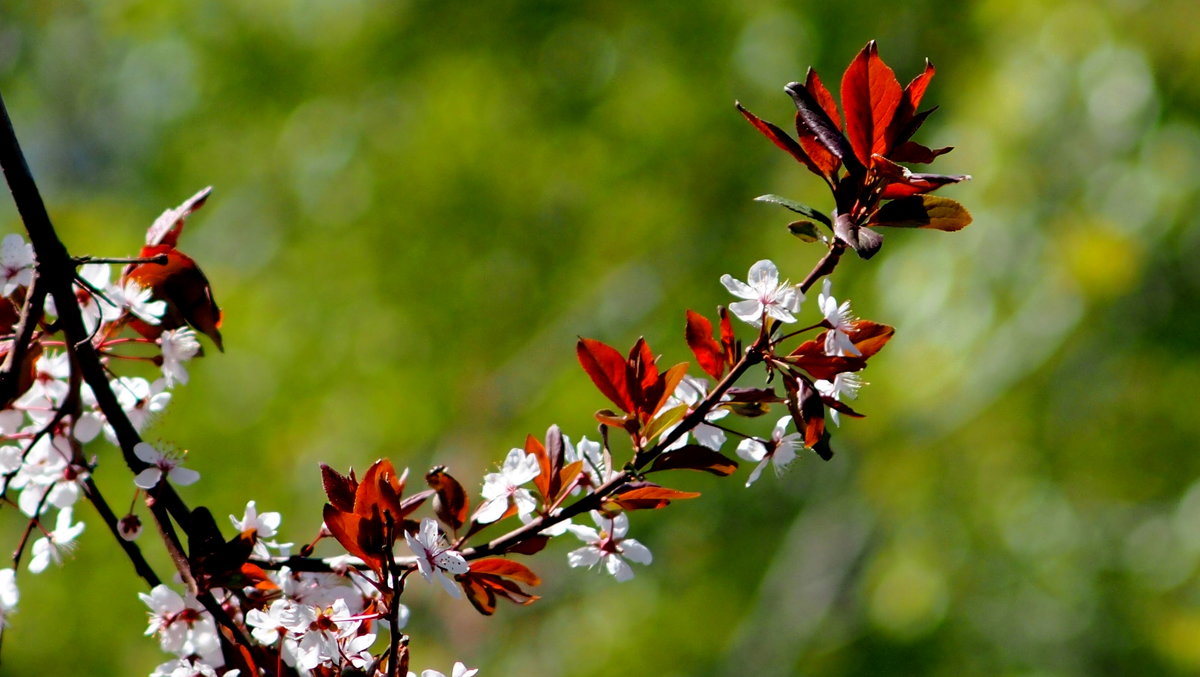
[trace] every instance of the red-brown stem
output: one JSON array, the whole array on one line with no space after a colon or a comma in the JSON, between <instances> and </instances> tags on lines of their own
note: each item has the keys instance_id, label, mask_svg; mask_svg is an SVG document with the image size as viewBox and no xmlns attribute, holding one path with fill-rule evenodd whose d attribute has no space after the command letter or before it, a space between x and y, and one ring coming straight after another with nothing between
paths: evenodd
<instances>
[{"instance_id":1,"label":"red-brown stem","mask_svg":"<svg viewBox=\"0 0 1200 677\"><path fill-rule=\"evenodd\" d=\"M45 285L39 284L36 276L27 291L25 303L22 309L11 347L0 369L0 402L9 402L20 394L18 390L25 356L28 350L35 329L42 318L46 294Z\"/></svg>"},{"instance_id":2,"label":"red-brown stem","mask_svg":"<svg viewBox=\"0 0 1200 677\"><path fill-rule=\"evenodd\" d=\"M113 512L92 479L88 477L81 482L82 489L84 494L96 509L132 563L137 574L152 588L160 584L161 580L143 556L138 546L134 543L125 539L120 533L119 520Z\"/></svg>"},{"instance_id":3,"label":"red-brown stem","mask_svg":"<svg viewBox=\"0 0 1200 677\"><path fill-rule=\"evenodd\" d=\"M846 247L845 243L837 239L831 246L829 250L798 286L800 291L803 293L807 292L815 283L819 279L832 273L838 264L840 258Z\"/></svg>"}]
</instances>

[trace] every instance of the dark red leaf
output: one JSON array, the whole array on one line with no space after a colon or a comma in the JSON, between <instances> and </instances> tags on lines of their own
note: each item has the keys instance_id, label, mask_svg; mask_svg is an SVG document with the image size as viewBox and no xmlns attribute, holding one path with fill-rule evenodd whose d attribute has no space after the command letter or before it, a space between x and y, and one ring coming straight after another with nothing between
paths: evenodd
<instances>
[{"instance_id":1,"label":"dark red leaf","mask_svg":"<svg viewBox=\"0 0 1200 677\"><path fill-rule=\"evenodd\" d=\"M772 123L762 120L746 109L739 102L735 102L738 111L759 131L781 149L788 153L795 159L805 165L809 170L818 175L824 175L822 170L796 140L792 139L785 131ZM822 152L829 153L822 148Z\"/></svg>"},{"instance_id":2,"label":"dark red leaf","mask_svg":"<svg viewBox=\"0 0 1200 677\"><path fill-rule=\"evenodd\" d=\"M534 481L535 486L542 497L543 507L548 507L551 498L548 487L550 478L550 461L544 447L541 442L530 434L526 437L524 448L525 454L532 454L537 458L540 470Z\"/></svg>"},{"instance_id":3,"label":"dark red leaf","mask_svg":"<svg viewBox=\"0 0 1200 677\"><path fill-rule=\"evenodd\" d=\"M547 536L537 535L524 540L509 548L506 552L528 555L532 555L542 551L551 538Z\"/></svg>"},{"instance_id":4,"label":"dark red leaf","mask_svg":"<svg viewBox=\"0 0 1200 677\"><path fill-rule=\"evenodd\" d=\"M883 236L867 227L856 223L850 214L838 214L835 219L833 229L836 236L851 247L859 257L865 260L870 258L878 251L882 244Z\"/></svg>"},{"instance_id":5,"label":"dark red leaf","mask_svg":"<svg viewBox=\"0 0 1200 677\"><path fill-rule=\"evenodd\" d=\"M806 380L800 380L799 403L801 414L805 422L804 432L805 446L810 448L816 445L825 431L825 409L823 400L814 387Z\"/></svg>"},{"instance_id":6,"label":"dark red leaf","mask_svg":"<svg viewBox=\"0 0 1200 677\"><path fill-rule=\"evenodd\" d=\"M466 576L458 576L457 578L465 593L468 600L477 611L486 616L494 614L496 607L496 598L490 587L477 578Z\"/></svg>"},{"instance_id":7,"label":"dark red leaf","mask_svg":"<svg viewBox=\"0 0 1200 677\"><path fill-rule=\"evenodd\" d=\"M846 119L845 131L857 157L864 166L873 166L875 153L886 155L889 149L888 131L904 93L891 68L887 66L879 56L876 43L872 39L851 63L844 74L841 85L842 105Z\"/></svg>"},{"instance_id":8,"label":"dark red leaf","mask_svg":"<svg viewBox=\"0 0 1200 677\"><path fill-rule=\"evenodd\" d=\"M678 469L696 470L706 472L720 476L727 476L736 471L738 463L716 451L700 445L692 444L675 450L669 451L657 457L651 465L650 471L658 471Z\"/></svg>"},{"instance_id":9,"label":"dark red leaf","mask_svg":"<svg viewBox=\"0 0 1200 677\"><path fill-rule=\"evenodd\" d=\"M730 367L735 364L738 358L738 344L733 331L728 309L722 305L718 307L721 342L724 351L726 363Z\"/></svg>"},{"instance_id":10,"label":"dark red leaf","mask_svg":"<svg viewBox=\"0 0 1200 677\"><path fill-rule=\"evenodd\" d=\"M627 413L634 412L634 405L629 393L629 388L626 378L626 360L619 352L604 343L592 339L580 338L577 344L577 357L581 365L601 392L621 410Z\"/></svg>"},{"instance_id":11,"label":"dark red leaf","mask_svg":"<svg viewBox=\"0 0 1200 677\"><path fill-rule=\"evenodd\" d=\"M932 110L926 111L920 115L916 114L927 87L935 72L933 65L927 58L923 72L914 78L905 88L889 130L889 150L895 149L900 144L908 140ZM884 153L887 157L899 161L909 161L896 159L893 152Z\"/></svg>"},{"instance_id":12,"label":"dark red leaf","mask_svg":"<svg viewBox=\"0 0 1200 677\"><path fill-rule=\"evenodd\" d=\"M665 488L651 483L632 483L628 488L609 497L605 502L625 510L658 509L668 506L671 500L678 500L694 498L701 494L694 492L688 492Z\"/></svg>"},{"instance_id":13,"label":"dark red leaf","mask_svg":"<svg viewBox=\"0 0 1200 677\"><path fill-rule=\"evenodd\" d=\"M629 352L628 362L630 371L628 372L630 382L636 382L639 388L644 391L652 386L658 381L659 373L656 364L656 358L643 336L639 338Z\"/></svg>"},{"instance_id":14,"label":"dark red leaf","mask_svg":"<svg viewBox=\"0 0 1200 677\"><path fill-rule=\"evenodd\" d=\"M938 157L951 151L954 147L945 147L937 149L932 149L911 141L905 141L892 151L889 155L889 159L895 162L902 162L928 164Z\"/></svg>"},{"instance_id":15,"label":"dark red leaf","mask_svg":"<svg viewBox=\"0 0 1200 677\"><path fill-rule=\"evenodd\" d=\"M891 162L879 156L876 166L881 175L892 181L883 191L880 199L892 199L927 193L937 189L945 185L970 180L970 175L943 175L923 173L914 173L906 168Z\"/></svg>"},{"instance_id":16,"label":"dark red leaf","mask_svg":"<svg viewBox=\"0 0 1200 677\"><path fill-rule=\"evenodd\" d=\"M906 227L932 229L951 232L960 230L971 223L972 218L969 212L959 203L951 199L927 195L920 195L893 200L879 209L872 220L873 225L896 227Z\"/></svg>"},{"instance_id":17,"label":"dark red leaf","mask_svg":"<svg viewBox=\"0 0 1200 677\"><path fill-rule=\"evenodd\" d=\"M796 126L800 145L818 166L826 177L832 179L836 174L842 162L826 148L808 128L803 121L803 116L798 112L796 118ZM809 68L806 78L805 87L810 95L823 110L837 129L842 130L841 116L834 99L819 77L815 69Z\"/></svg>"},{"instance_id":18,"label":"dark red leaf","mask_svg":"<svg viewBox=\"0 0 1200 677\"><path fill-rule=\"evenodd\" d=\"M697 358L697 362L702 369L715 379L719 379L723 376L725 369L725 357L722 345L715 340L712 335L712 325L708 319L692 310L688 310L685 336L689 347Z\"/></svg>"},{"instance_id":19,"label":"dark red leaf","mask_svg":"<svg viewBox=\"0 0 1200 677\"><path fill-rule=\"evenodd\" d=\"M326 464L320 464L322 479L325 492L331 504L338 510L344 512L353 512L354 498L357 487L357 483L352 474L350 476L342 475Z\"/></svg>"},{"instance_id":20,"label":"dark red leaf","mask_svg":"<svg viewBox=\"0 0 1200 677\"><path fill-rule=\"evenodd\" d=\"M862 175L864 166L858 160L850 143L824 109L802 83L795 82L785 86L785 91L792 97L798 112L797 125L806 129L830 153L841 160L852 174Z\"/></svg>"},{"instance_id":21,"label":"dark red leaf","mask_svg":"<svg viewBox=\"0 0 1200 677\"><path fill-rule=\"evenodd\" d=\"M466 523L469 513L469 499L462 485L448 473L445 466L439 465L430 470L425 477L427 484L435 491L434 506L435 513L441 521L456 531Z\"/></svg>"},{"instance_id":22,"label":"dark red leaf","mask_svg":"<svg viewBox=\"0 0 1200 677\"><path fill-rule=\"evenodd\" d=\"M377 572L382 570L382 543L383 539L382 525L377 519L369 520L351 512L338 511L332 504L326 504L323 510L324 523L334 537L348 553L361 559Z\"/></svg>"},{"instance_id":23,"label":"dark red leaf","mask_svg":"<svg viewBox=\"0 0 1200 677\"><path fill-rule=\"evenodd\" d=\"M846 404L832 397L822 395L821 398L824 404L830 408L847 415L856 418L864 418L864 415L856 411Z\"/></svg>"},{"instance_id":24,"label":"dark red leaf","mask_svg":"<svg viewBox=\"0 0 1200 677\"><path fill-rule=\"evenodd\" d=\"M863 359L869 358L878 352L893 337L895 329L891 326L866 320L856 320L850 323L850 329L846 332L851 341L860 352Z\"/></svg>"},{"instance_id":25,"label":"dark red leaf","mask_svg":"<svg viewBox=\"0 0 1200 677\"><path fill-rule=\"evenodd\" d=\"M486 573L518 581L533 586L540 585L541 580L531 569L520 563L504 558L485 558L470 563L470 571L474 573Z\"/></svg>"}]
</instances>

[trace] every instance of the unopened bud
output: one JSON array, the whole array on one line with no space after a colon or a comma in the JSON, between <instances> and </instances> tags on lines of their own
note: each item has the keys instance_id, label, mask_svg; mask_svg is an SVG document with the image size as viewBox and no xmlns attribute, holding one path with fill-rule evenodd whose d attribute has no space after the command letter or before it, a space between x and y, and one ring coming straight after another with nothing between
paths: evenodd
<instances>
[{"instance_id":1,"label":"unopened bud","mask_svg":"<svg viewBox=\"0 0 1200 677\"><path fill-rule=\"evenodd\" d=\"M127 541L132 541L138 538L142 529L142 525L139 517L135 514L130 513L121 518L118 523L118 530L121 537Z\"/></svg>"}]
</instances>

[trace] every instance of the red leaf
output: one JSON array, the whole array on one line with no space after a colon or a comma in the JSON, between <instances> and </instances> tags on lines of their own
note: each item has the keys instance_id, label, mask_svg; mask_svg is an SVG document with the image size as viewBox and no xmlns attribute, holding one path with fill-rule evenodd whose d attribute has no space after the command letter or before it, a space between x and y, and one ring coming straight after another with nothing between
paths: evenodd
<instances>
[{"instance_id":1,"label":"red leaf","mask_svg":"<svg viewBox=\"0 0 1200 677\"><path fill-rule=\"evenodd\" d=\"M884 154L889 158L899 161L911 161L897 159L892 151L898 145L908 140L932 110L923 113L919 115L916 112L930 81L935 73L935 69L927 58L924 71L913 79L904 89L902 97L888 131L889 135L889 152Z\"/></svg>"},{"instance_id":2,"label":"red leaf","mask_svg":"<svg viewBox=\"0 0 1200 677\"><path fill-rule=\"evenodd\" d=\"M716 451L700 445L692 444L679 449L666 452L655 459L651 466L650 471L657 471L677 469L685 469L702 471L721 476L727 476L736 471L738 463Z\"/></svg>"},{"instance_id":3,"label":"red leaf","mask_svg":"<svg viewBox=\"0 0 1200 677\"><path fill-rule=\"evenodd\" d=\"M578 478L582 474L583 460L571 462L560 471L558 483L559 489L559 495L554 497L554 503L558 503L561 498L566 495L575 485Z\"/></svg>"},{"instance_id":4,"label":"red leaf","mask_svg":"<svg viewBox=\"0 0 1200 677\"><path fill-rule=\"evenodd\" d=\"M160 331L190 325L213 340L219 350L223 350L223 343L219 328L222 322L222 314L214 299L209 281L193 259L170 245L145 245L140 252L141 257L147 258L165 254L167 258L167 264L149 263L132 264L123 271L122 282L131 279L144 289L150 289L154 297L166 303L166 310L155 330Z\"/></svg>"},{"instance_id":5,"label":"red leaf","mask_svg":"<svg viewBox=\"0 0 1200 677\"><path fill-rule=\"evenodd\" d=\"M465 576L459 576L458 579L465 593L468 600L477 611L486 616L494 614L496 607L496 598L491 589L476 578Z\"/></svg>"},{"instance_id":6,"label":"red leaf","mask_svg":"<svg viewBox=\"0 0 1200 677\"><path fill-rule=\"evenodd\" d=\"M542 550L547 545L550 537L537 535L520 542L512 547L508 548L506 552L528 555L533 555Z\"/></svg>"},{"instance_id":7,"label":"red leaf","mask_svg":"<svg viewBox=\"0 0 1200 677\"><path fill-rule=\"evenodd\" d=\"M804 123L804 119L798 110L795 122L799 144L812 159L827 179L832 179L836 174L842 162L824 146L817 137ZM804 87L839 131L842 127L841 117L834 99L819 77L815 69L809 68Z\"/></svg>"},{"instance_id":8,"label":"red leaf","mask_svg":"<svg viewBox=\"0 0 1200 677\"><path fill-rule=\"evenodd\" d=\"M928 195L920 195L896 199L883 205L872 218L871 225L878 226L905 227L931 229L952 232L960 230L973 222L970 213L959 203L951 199Z\"/></svg>"},{"instance_id":9,"label":"red leaf","mask_svg":"<svg viewBox=\"0 0 1200 677\"><path fill-rule=\"evenodd\" d=\"M806 129L808 133L801 136L814 138L831 154L842 161L852 174L863 174L863 166L857 159L850 143L835 122L804 84L796 82L787 84L785 91L792 97L797 109L797 127Z\"/></svg>"},{"instance_id":10,"label":"red leaf","mask_svg":"<svg viewBox=\"0 0 1200 677\"><path fill-rule=\"evenodd\" d=\"M486 573L518 581L533 586L540 585L541 579L530 569L524 565L508 559L500 558L485 558L471 562L470 569L472 573Z\"/></svg>"},{"instance_id":11,"label":"red leaf","mask_svg":"<svg viewBox=\"0 0 1200 677\"><path fill-rule=\"evenodd\" d=\"M842 129L841 117L835 99L820 79L815 69L810 67L807 72L805 86L809 93L838 129Z\"/></svg>"},{"instance_id":12,"label":"red leaf","mask_svg":"<svg viewBox=\"0 0 1200 677\"><path fill-rule=\"evenodd\" d=\"M719 379L723 376L725 369L725 357L723 347L712 337L712 325L708 319L688 309L685 337L689 347L697 358L697 362L701 368L715 379Z\"/></svg>"},{"instance_id":13,"label":"red leaf","mask_svg":"<svg viewBox=\"0 0 1200 677\"><path fill-rule=\"evenodd\" d=\"M821 398L823 403L830 408L849 416L856 418L865 418L865 415L858 412L853 409L848 405L832 397L822 395Z\"/></svg>"},{"instance_id":14,"label":"red leaf","mask_svg":"<svg viewBox=\"0 0 1200 677\"><path fill-rule=\"evenodd\" d=\"M945 147L937 149L932 149L911 141L905 141L890 152L889 159L895 162L902 162L928 164L938 157L951 151L954 147Z\"/></svg>"},{"instance_id":15,"label":"red leaf","mask_svg":"<svg viewBox=\"0 0 1200 677\"><path fill-rule=\"evenodd\" d=\"M334 537L348 553L361 559L377 572L382 570L381 544L383 540L382 525L378 520L368 520L353 513L340 511L330 504L326 504L323 510L324 523Z\"/></svg>"},{"instance_id":16,"label":"red leaf","mask_svg":"<svg viewBox=\"0 0 1200 677\"><path fill-rule=\"evenodd\" d=\"M814 378L832 381L838 373L859 371L866 366L866 358L853 356L832 356L825 354L824 343L825 332L819 336L800 345L789 355L783 359L788 363L805 371Z\"/></svg>"},{"instance_id":17,"label":"red leaf","mask_svg":"<svg viewBox=\"0 0 1200 677\"><path fill-rule=\"evenodd\" d=\"M822 168L812 159L803 147L794 140L783 130L772 123L762 120L746 109L739 102L735 102L737 109L752 125L778 147L791 155L795 159L805 165L809 170L818 175L824 175ZM828 151L821 147L821 152L828 155Z\"/></svg>"},{"instance_id":18,"label":"red leaf","mask_svg":"<svg viewBox=\"0 0 1200 677\"><path fill-rule=\"evenodd\" d=\"M805 421L804 433L805 437L805 446L811 448L819 442L825 430L825 412L824 403L820 395L808 381L800 380L799 405L800 411Z\"/></svg>"},{"instance_id":19,"label":"red leaf","mask_svg":"<svg viewBox=\"0 0 1200 677\"><path fill-rule=\"evenodd\" d=\"M338 510L344 512L353 512L354 498L357 487L357 483L352 474L348 476L342 475L326 464L321 464L322 482L329 501Z\"/></svg>"},{"instance_id":20,"label":"red leaf","mask_svg":"<svg viewBox=\"0 0 1200 677\"><path fill-rule=\"evenodd\" d=\"M903 95L903 91L892 70L880 59L875 41L870 41L851 63L844 74L841 87L842 103L846 118L846 133L857 157L863 165L869 167L874 164L873 154L886 155L889 149L888 131Z\"/></svg>"},{"instance_id":21,"label":"red leaf","mask_svg":"<svg viewBox=\"0 0 1200 677\"><path fill-rule=\"evenodd\" d=\"M877 353L893 336L895 331L894 327L888 325L865 320L856 320L851 323L851 329L846 332L851 341L860 352L864 360Z\"/></svg>"},{"instance_id":22,"label":"red leaf","mask_svg":"<svg viewBox=\"0 0 1200 677\"><path fill-rule=\"evenodd\" d=\"M617 351L604 343L592 339L580 338L577 344L577 357L581 365L601 392L620 409L628 414L635 410L626 379L626 363L624 357Z\"/></svg>"},{"instance_id":23,"label":"red leaf","mask_svg":"<svg viewBox=\"0 0 1200 677\"><path fill-rule=\"evenodd\" d=\"M638 395L644 395L646 391L652 389L659 380L659 372L655 364L656 358L643 337L639 337L630 351L628 359L627 374L627 381L629 385L629 391L635 405L645 403L645 398Z\"/></svg>"},{"instance_id":24,"label":"red leaf","mask_svg":"<svg viewBox=\"0 0 1200 677\"><path fill-rule=\"evenodd\" d=\"M439 465L430 470L425 477L427 484L435 491L434 510L439 519L456 531L466 523L469 513L469 499L462 485L448 473L446 467Z\"/></svg>"},{"instance_id":25,"label":"red leaf","mask_svg":"<svg viewBox=\"0 0 1200 677\"><path fill-rule=\"evenodd\" d=\"M534 483L543 500L543 507L548 507L550 499L549 484L551 471L549 459L543 444L528 433L523 450L528 454L532 454L537 458L540 470L538 475L534 479Z\"/></svg>"},{"instance_id":26,"label":"red leaf","mask_svg":"<svg viewBox=\"0 0 1200 677\"><path fill-rule=\"evenodd\" d=\"M403 491L407 470L404 477L398 477L391 462L386 459L379 459L368 468L357 488L354 505L354 513L363 516L372 515L377 510L379 514L391 513L393 524L398 524L404 516L400 504L400 497Z\"/></svg>"},{"instance_id":27,"label":"red leaf","mask_svg":"<svg viewBox=\"0 0 1200 677\"><path fill-rule=\"evenodd\" d=\"M720 318L720 327L721 341L724 352L727 365L731 366L735 364L737 360L737 342L735 337L727 308L719 305L718 310Z\"/></svg>"},{"instance_id":28,"label":"red leaf","mask_svg":"<svg viewBox=\"0 0 1200 677\"><path fill-rule=\"evenodd\" d=\"M915 173L880 156L876 156L878 161L876 166L879 171L880 175L891 180L882 193L880 199L892 199L927 193L937 189L944 185L970 180L972 176L966 175L943 175L923 173Z\"/></svg>"},{"instance_id":29,"label":"red leaf","mask_svg":"<svg viewBox=\"0 0 1200 677\"><path fill-rule=\"evenodd\" d=\"M699 496L699 492L688 492L665 488L651 483L630 484L631 488L607 498L606 503L614 505L624 510L659 509L668 506L671 500L680 500L694 498Z\"/></svg>"}]
</instances>

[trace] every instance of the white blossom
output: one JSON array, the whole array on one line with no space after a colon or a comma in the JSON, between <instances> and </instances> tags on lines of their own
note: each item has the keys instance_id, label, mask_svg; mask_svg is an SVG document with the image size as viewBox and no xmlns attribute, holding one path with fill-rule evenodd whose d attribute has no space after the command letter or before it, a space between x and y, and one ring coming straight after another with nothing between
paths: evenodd
<instances>
[{"instance_id":1,"label":"white blossom","mask_svg":"<svg viewBox=\"0 0 1200 677\"><path fill-rule=\"evenodd\" d=\"M432 582L437 581L452 596L456 598L461 597L461 592L445 572L455 575L467 573L469 567L466 561L458 552L442 546L440 534L436 521L425 517L421 522L417 536L405 531L406 542L416 557L417 568L426 580Z\"/></svg>"},{"instance_id":2,"label":"white blossom","mask_svg":"<svg viewBox=\"0 0 1200 677\"><path fill-rule=\"evenodd\" d=\"M780 284L778 268L771 260L760 260L750 268L746 284L725 273L719 280L733 295L746 300L733 303L728 307L738 318L756 327L762 325L764 315L785 322L796 322L793 313L798 311L804 298L798 287L791 285L786 281Z\"/></svg>"},{"instance_id":3,"label":"white blossom","mask_svg":"<svg viewBox=\"0 0 1200 677\"><path fill-rule=\"evenodd\" d=\"M631 579L635 574L625 559L646 565L652 563L652 554L647 548L636 540L624 537L628 530L628 518L623 512L614 518L606 517L593 510L592 517L600 531L581 525L572 525L569 530L588 545L568 553L568 562L571 567L590 567L603 562L606 571L622 582Z\"/></svg>"},{"instance_id":4,"label":"white blossom","mask_svg":"<svg viewBox=\"0 0 1200 677\"><path fill-rule=\"evenodd\" d=\"M0 243L0 294L7 298L20 286L28 287L32 283L35 260L33 247L18 234L9 234Z\"/></svg>"},{"instance_id":5,"label":"white blossom","mask_svg":"<svg viewBox=\"0 0 1200 677\"><path fill-rule=\"evenodd\" d=\"M69 507L60 510L57 516L55 530L34 542L28 568L33 573L39 573L45 570L51 561L61 565L63 553L68 552L77 544L73 541L84 530L85 526L82 522L71 525L73 509Z\"/></svg>"},{"instance_id":6,"label":"white blossom","mask_svg":"<svg viewBox=\"0 0 1200 677\"><path fill-rule=\"evenodd\" d=\"M514 448L509 452L498 473L490 473L485 476L482 494L485 501L476 512L475 520L481 523L489 523L500 519L508 509L510 502L516 506L518 515L527 515L535 509L536 502L529 490L520 487L535 478L541 471L536 455L527 454L521 449Z\"/></svg>"},{"instance_id":7,"label":"white blossom","mask_svg":"<svg viewBox=\"0 0 1200 677\"><path fill-rule=\"evenodd\" d=\"M185 486L195 483L200 477L197 471L182 467L183 459L181 454L164 452L146 442L139 442L133 449L135 456L151 466L141 471L134 479L135 485L141 489L148 490L156 486L165 476L168 481Z\"/></svg>"},{"instance_id":8,"label":"white blossom","mask_svg":"<svg viewBox=\"0 0 1200 677\"><path fill-rule=\"evenodd\" d=\"M798 433L786 434L787 426L791 420L791 416L784 416L777 423L773 430L771 439L765 444L760 440L752 438L744 439L737 447L737 455L746 460L759 463L750 474L745 486L749 487L756 481L769 461L773 463L777 473L781 473L796 457L796 450L802 446L802 436Z\"/></svg>"},{"instance_id":9,"label":"white blossom","mask_svg":"<svg viewBox=\"0 0 1200 677\"><path fill-rule=\"evenodd\" d=\"M827 355L834 356L861 356L861 352L852 342L847 332L856 318L851 313L849 299L839 306L836 299L831 294L831 280L827 277L823 283L822 290L818 298L818 304L824 316L824 320L830 327L825 336L824 350Z\"/></svg>"}]
</instances>

